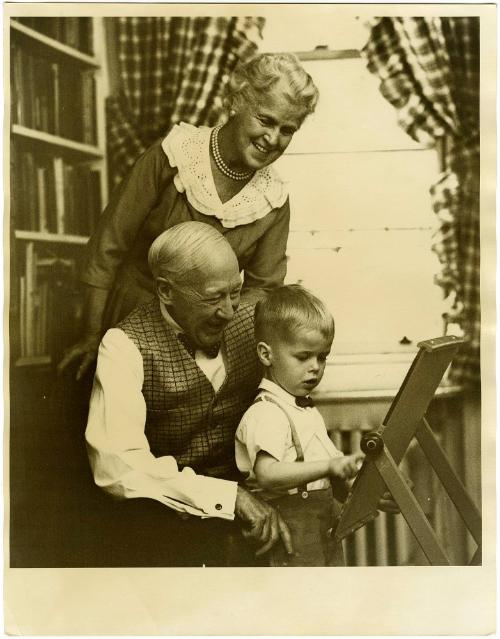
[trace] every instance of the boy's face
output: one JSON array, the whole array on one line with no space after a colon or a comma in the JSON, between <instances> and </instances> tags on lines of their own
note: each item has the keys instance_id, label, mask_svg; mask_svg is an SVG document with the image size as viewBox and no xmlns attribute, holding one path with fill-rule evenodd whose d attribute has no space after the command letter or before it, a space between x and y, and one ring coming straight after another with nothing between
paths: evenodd
<instances>
[{"instance_id":1,"label":"boy's face","mask_svg":"<svg viewBox=\"0 0 500 639\"><path fill-rule=\"evenodd\" d=\"M306 396L318 385L322 378L326 364L326 360L330 352L332 344L332 339L324 336L319 330L303 328L296 331L294 336L287 340L274 340L272 346L269 346L268 369L269 378L294 396Z\"/></svg>"}]
</instances>

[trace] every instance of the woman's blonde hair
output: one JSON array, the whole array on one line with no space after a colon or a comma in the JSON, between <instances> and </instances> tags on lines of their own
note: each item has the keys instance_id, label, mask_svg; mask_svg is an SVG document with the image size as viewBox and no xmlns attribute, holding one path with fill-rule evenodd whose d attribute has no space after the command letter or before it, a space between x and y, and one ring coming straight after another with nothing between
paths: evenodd
<instances>
[{"instance_id":1,"label":"woman's blonde hair","mask_svg":"<svg viewBox=\"0 0 500 639\"><path fill-rule=\"evenodd\" d=\"M302 121L308 115L314 112L319 96L319 92L311 77L301 65L297 57L290 53L279 53L275 54L266 53L255 56L247 62L236 67L226 87L224 105L228 111L237 110L245 103L257 104L260 98L266 95L270 88L282 79L286 81L289 87L284 96L300 111Z\"/></svg>"}]
</instances>

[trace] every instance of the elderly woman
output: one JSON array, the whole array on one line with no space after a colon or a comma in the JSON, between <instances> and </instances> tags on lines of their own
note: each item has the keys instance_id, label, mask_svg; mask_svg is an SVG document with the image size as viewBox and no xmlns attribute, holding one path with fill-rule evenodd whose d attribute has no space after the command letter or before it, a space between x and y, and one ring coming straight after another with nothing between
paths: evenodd
<instances>
[{"instance_id":1,"label":"elderly woman","mask_svg":"<svg viewBox=\"0 0 500 639\"><path fill-rule=\"evenodd\" d=\"M104 331L118 322L139 304L152 298L154 288L147 262L148 249L155 238L168 228L181 222L196 220L212 225L226 237L235 252L244 275L242 300L256 301L273 288L282 284L286 273L286 247L290 216L288 194L284 183L271 165L282 155L308 114L312 113L318 100L318 89L293 54L261 54L237 69L229 83L225 100L228 117L225 123L214 128L196 127L183 123L174 126L163 140L158 141L141 156L108 205L89 243L82 279L87 284L86 325L85 335L66 355L60 365L60 370L76 359L80 362L77 374L78 379L95 359L99 342Z\"/></svg>"}]
</instances>

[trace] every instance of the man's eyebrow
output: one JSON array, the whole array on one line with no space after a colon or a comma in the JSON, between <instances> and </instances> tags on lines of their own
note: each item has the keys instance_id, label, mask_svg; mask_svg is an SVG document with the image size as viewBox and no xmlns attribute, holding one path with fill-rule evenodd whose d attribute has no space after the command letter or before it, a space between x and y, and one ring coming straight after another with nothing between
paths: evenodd
<instances>
[{"instance_id":1,"label":"man's eyebrow","mask_svg":"<svg viewBox=\"0 0 500 639\"><path fill-rule=\"evenodd\" d=\"M217 286L217 285L207 287L203 292L204 295L219 294L224 292L225 290L230 289L230 290L242 287L242 282L238 278L238 281L235 280L232 284L231 282L226 288L226 285Z\"/></svg>"}]
</instances>

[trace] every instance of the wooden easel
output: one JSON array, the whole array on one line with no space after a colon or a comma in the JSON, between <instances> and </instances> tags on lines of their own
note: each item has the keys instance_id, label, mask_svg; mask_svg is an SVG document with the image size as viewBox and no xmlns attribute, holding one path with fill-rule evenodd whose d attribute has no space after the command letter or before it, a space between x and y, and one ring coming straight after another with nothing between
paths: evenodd
<instances>
[{"instance_id":1,"label":"wooden easel","mask_svg":"<svg viewBox=\"0 0 500 639\"><path fill-rule=\"evenodd\" d=\"M450 565L449 560L441 546L431 525L400 470L399 465L413 437L417 439L429 462L478 546L469 564L478 566L481 562L481 515L451 466L425 417L425 413L446 370L463 340L452 335L424 341L418 344L419 350L380 428L375 432L366 433L361 439L361 446L366 458L341 512L334 536L338 542L377 516L377 505L384 492L388 490L392 495L401 512L431 565Z\"/></svg>"}]
</instances>

